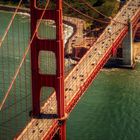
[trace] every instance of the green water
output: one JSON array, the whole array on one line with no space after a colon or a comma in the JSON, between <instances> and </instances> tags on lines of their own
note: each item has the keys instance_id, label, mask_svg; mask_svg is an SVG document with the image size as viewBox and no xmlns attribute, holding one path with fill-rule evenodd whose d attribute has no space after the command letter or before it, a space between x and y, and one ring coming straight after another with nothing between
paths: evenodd
<instances>
[{"instance_id":1,"label":"green water","mask_svg":"<svg viewBox=\"0 0 140 140\"><path fill-rule=\"evenodd\" d=\"M18 76L17 77L13 86L0 113L0 140L9 140L14 138L14 136L18 134L26 125L30 120L29 113L32 109L31 96L31 77L30 56L30 50L25 61L22 66ZM20 63L26 48L27 48L29 41L30 30L29 17L22 15L16 15L15 19L2 45L2 47L0 47L0 103L1 103L9 86L18 67ZM0 39L1 39L12 16L12 13L2 12L0 12ZM41 64L40 68L42 72L47 71L49 74L50 70L50 67L48 68L46 70L46 64L44 60L49 58L50 61L53 66L53 55L51 54L44 54L44 52L41 56ZM42 88L41 91L41 104L43 104L52 91L54 89L50 88ZM42 31L43 27L42 28L42 24L39 30L40 30L40 35L43 37L48 35L48 32ZM51 34L50 38L52 38L53 34ZM46 27L50 29L47 25ZM54 69L54 67L51 67L52 68Z\"/></svg>"},{"instance_id":2,"label":"green water","mask_svg":"<svg viewBox=\"0 0 140 140\"><path fill-rule=\"evenodd\" d=\"M70 140L140 140L140 81L140 64L137 64L135 70L115 69L103 70L92 84L71 114L67 122L67 139ZM1 132L0 140L10 140L17 132L17 131L21 129L21 126L25 126L25 124L29 118L27 117L28 111L24 112L18 117L14 116L14 113L11 109L11 113L16 119L16 121L12 121L7 123L4 127L1 124L0 129L4 131L2 132L6 131L3 136ZM2 35L11 15L7 13L0 13L0 20L5 22L1 22L0 31L0 35ZM30 92L28 92L29 98L25 101L19 102L17 109L22 105L24 111L24 105L28 105L31 110L31 99ZM26 21L27 19L22 16L21 19L22 23L26 25ZM27 78L29 83L27 88L30 89L30 73ZM8 58L8 60L12 60L9 62L14 64L15 60ZM7 126L11 128L9 133L9 129L5 130ZM24 93L21 97L24 98ZM21 123L16 124L17 121ZM30 68L29 63L27 66ZM19 109L18 113L21 111ZM26 116L27 118L23 117ZM24 77L24 75L21 76Z\"/></svg>"},{"instance_id":3,"label":"green water","mask_svg":"<svg viewBox=\"0 0 140 140\"><path fill-rule=\"evenodd\" d=\"M117 69L111 69L102 71L90 87L72 113L69 118L67 124L67 139L70 140L140 140L140 64L137 65L135 70Z\"/></svg>"}]
</instances>

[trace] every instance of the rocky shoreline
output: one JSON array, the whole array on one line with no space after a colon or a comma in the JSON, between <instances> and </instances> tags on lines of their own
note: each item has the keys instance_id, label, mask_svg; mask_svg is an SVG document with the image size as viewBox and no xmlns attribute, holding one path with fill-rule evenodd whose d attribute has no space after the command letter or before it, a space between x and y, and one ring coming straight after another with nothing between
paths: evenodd
<instances>
[{"instance_id":1,"label":"rocky shoreline","mask_svg":"<svg viewBox=\"0 0 140 140\"><path fill-rule=\"evenodd\" d=\"M79 37L79 34L82 30L83 32L84 21L80 19L71 17L66 17L65 15L63 20L64 24L64 34L65 52L67 54L72 53L72 47L71 49L72 43L71 39L72 40L74 40L78 35ZM17 8L13 6L9 6L0 4L0 10L11 12L14 12L16 9ZM30 9L28 8L21 7L23 8L19 8L18 13L18 14L28 16L30 16ZM81 27L77 27L77 23L79 26L79 23L82 23L82 26ZM80 37L84 35L82 33Z\"/></svg>"},{"instance_id":2,"label":"rocky shoreline","mask_svg":"<svg viewBox=\"0 0 140 140\"><path fill-rule=\"evenodd\" d=\"M85 24L85 21L82 20L77 18L69 17L64 16L63 23L64 21L65 27L64 25L65 30L64 31L64 36L67 38L64 38L65 48L65 54L66 54L65 56L73 55L73 43L75 48L76 45L77 46L78 43L76 44L77 41L74 41L80 39L79 43L82 39L83 41L83 32ZM137 44L135 41L134 46L134 55L136 59L136 61L140 62L140 45L139 41ZM7 6L0 4L0 10L11 12L14 12L16 7L12 6ZM30 10L27 8L22 8L24 7L20 8L19 9L18 14L28 16L30 16ZM78 50L78 47L77 48Z\"/></svg>"},{"instance_id":3,"label":"rocky shoreline","mask_svg":"<svg viewBox=\"0 0 140 140\"><path fill-rule=\"evenodd\" d=\"M69 17L64 16L63 23L64 21L64 35L65 39L64 37L65 49L65 56L70 52L66 51L72 49L71 46L72 45L71 42L72 44L71 40L75 40L73 39L77 38L79 32L81 32L78 30L82 30L83 32L83 28L84 24L81 25L83 25L82 28L82 29L77 27L77 23L84 23L84 21L77 18ZM0 3L0 10L10 12L14 12L16 8L17 7L12 6L2 5ZM30 16L30 10L27 8L19 8L17 15L18 14L26 16ZM69 63L70 61L72 66L73 65L77 63L78 62L74 60L73 61L71 57L67 58L65 58L65 66L68 67L69 67L70 63ZM55 25L53 21L49 23L53 25L51 26L54 26L55 29ZM82 33L81 35L83 35Z\"/></svg>"}]
</instances>

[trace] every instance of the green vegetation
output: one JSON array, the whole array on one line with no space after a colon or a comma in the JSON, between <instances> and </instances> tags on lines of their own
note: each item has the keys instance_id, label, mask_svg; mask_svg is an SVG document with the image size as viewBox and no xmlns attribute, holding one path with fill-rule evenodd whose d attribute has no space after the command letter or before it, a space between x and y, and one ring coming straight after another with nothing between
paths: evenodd
<instances>
[{"instance_id":1,"label":"green vegetation","mask_svg":"<svg viewBox=\"0 0 140 140\"><path fill-rule=\"evenodd\" d=\"M94 7L101 12L108 16L112 16L117 13L118 7L119 7L119 3L115 0L86 0L89 4L90 2L90 5ZM78 1L72 0L65 0L75 8L86 14L87 14L93 17L99 18L103 18L103 17L92 10L85 6L85 4ZM79 15L73 12L71 12L71 10L64 5L64 9L65 13L69 14L73 16L77 16Z\"/></svg>"},{"instance_id":2,"label":"green vegetation","mask_svg":"<svg viewBox=\"0 0 140 140\"><path fill-rule=\"evenodd\" d=\"M118 2L115 0L86 0L86 2L88 2L91 6L95 8L105 15L109 17L114 17L118 11L119 7L119 2ZM78 1L80 0L74 1L76 0L64 0L66 1L76 9L87 15L89 15L91 17L99 19L106 21L108 21L110 20L106 18L100 14L99 14L91 9L90 9L83 3ZM64 12L66 15L76 17L81 18L87 21L87 26L85 26L91 28L100 27L104 27L107 26L103 23L101 23L94 21L93 21L90 19L88 19L81 15L76 13L77 12L74 12L70 9L64 5Z\"/></svg>"},{"instance_id":3,"label":"green vegetation","mask_svg":"<svg viewBox=\"0 0 140 140\"><path fill-rule=\"evenodd\" d=\"M103 13L109 17L113 17L118 11L119 7L119 2L116 1L118 0L86 0L90 5L94 7L102 13ZM79 1L81 0L74 1L76 0L65 0L65 1L78 10L85 14L91 16L89 17L99 18L104 20L108 20L105 18L101 15L91 9L90 9L83 3ZM74 12L69 8L65 5L63 3L64 14L70 16L81 18L87 21L88 23L87 25L98 24L96 23L95 22L88 19L81 15L76 13L77 12ZM20 0L0 0L0 3L11 5L15 5ZM38 0L37 3L40 7L44 7L44 6L46 2L46 0ZM29 0L23 0L24 3L23 6L29 7ZM55 7L55 0L51 0L51 2L49 6L50 7ZM101 24L98 26L102 26Z\"/></svg>"}]
</instances>

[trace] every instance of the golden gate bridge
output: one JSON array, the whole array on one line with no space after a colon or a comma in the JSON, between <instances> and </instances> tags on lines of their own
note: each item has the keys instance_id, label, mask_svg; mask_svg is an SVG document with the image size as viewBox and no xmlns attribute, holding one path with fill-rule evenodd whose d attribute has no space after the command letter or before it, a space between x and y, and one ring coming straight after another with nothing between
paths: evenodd
<instances>
[{"instance_id":1,"label":"golden gate bridge","mask_svg":"<svg viewBox=\"0 0 140 140\"><path fill-rule=\"evenodd\" d=\"M67 118L89 86L109 59L109 58L117 53L117 49L123 41L127 42L127 50L124 55L125 57L127 51L127 56L122 63L127 66L133 67L134 63L132 46L131 45L136 32L138 29L138 24L140 20L140 0L129 0L120 10L114 18L110 18L91 6L90 4L83 0L78 0L81 2L88 8L108 19L106 21L94 18L76 9L70 4L61 0L57 0L54 5L51 5L49 0L48 0L43 8L37 6L36 0L32 0L30 3L30 26L21 26L20 23L14 23L18 20L17 16L23 0L20 0L19 4L18 4L0 41L0 63L1 67L0 74L1 79L0 86L0 91L1 95L0 100L0 139L10 139L25 140L38 139L36 140L45 139L47 140L56 139L66 140L66 122ZM98 39L92 38L90 40L90 44L86 44L85 34L81 35L81 31L76 30L72 42L78 41L81 46L85 45L90 45L90 47L81 59L77 63L68 74L65 75L65 68L64 63L65 59L64 49L63 22L62 3L74 12L90 20L108 24ZM49 29L42 25L45 23L54 25L56 30L53 38L44 36ZM25 29L28 30L29 35L31 28L31 34L30 39L26 34ZM81 26L81 23L77 23L77 28ZM52 31L50 29L49 35Z\"/></svg>"}]
</instances>

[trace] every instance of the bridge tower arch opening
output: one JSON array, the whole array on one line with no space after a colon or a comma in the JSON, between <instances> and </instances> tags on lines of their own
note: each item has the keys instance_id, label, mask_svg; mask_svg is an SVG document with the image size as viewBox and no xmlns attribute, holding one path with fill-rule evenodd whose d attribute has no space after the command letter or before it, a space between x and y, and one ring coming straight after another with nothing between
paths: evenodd
<instances>
[{"instance_id":1,"label":"bridge tower arch opening","mask_svg":"<svg viewBox=\"0 0 140 140\"><path fill-rule=\"evenodd\" d=\"M32 109L32 113L33 117L39 117L41 113L40 99L41 89L43 87L50 87L55 89L57 105L57 116L61 123L58 132L56 136L53 137L56 139L65 140L66 138L66 123L64 118L65 118L64 88L64 52L63 37L63 33L62 12L62 0L56 0L54 1L56 5L55 8L51 9L44 9L46 10L37 7L37 0L31 0L30 2L31 16L31 37L34 36L34 38L31 44L31 63L32 83ZM56 62L56 73L54 74L43 74L39 72L39 55L41 51L53 52L55 54ZM38 25L38 20L52 20L55 22L56 26L56 39L42 39L38 37L36 29Z\"/></svg>"}]
</instances>

